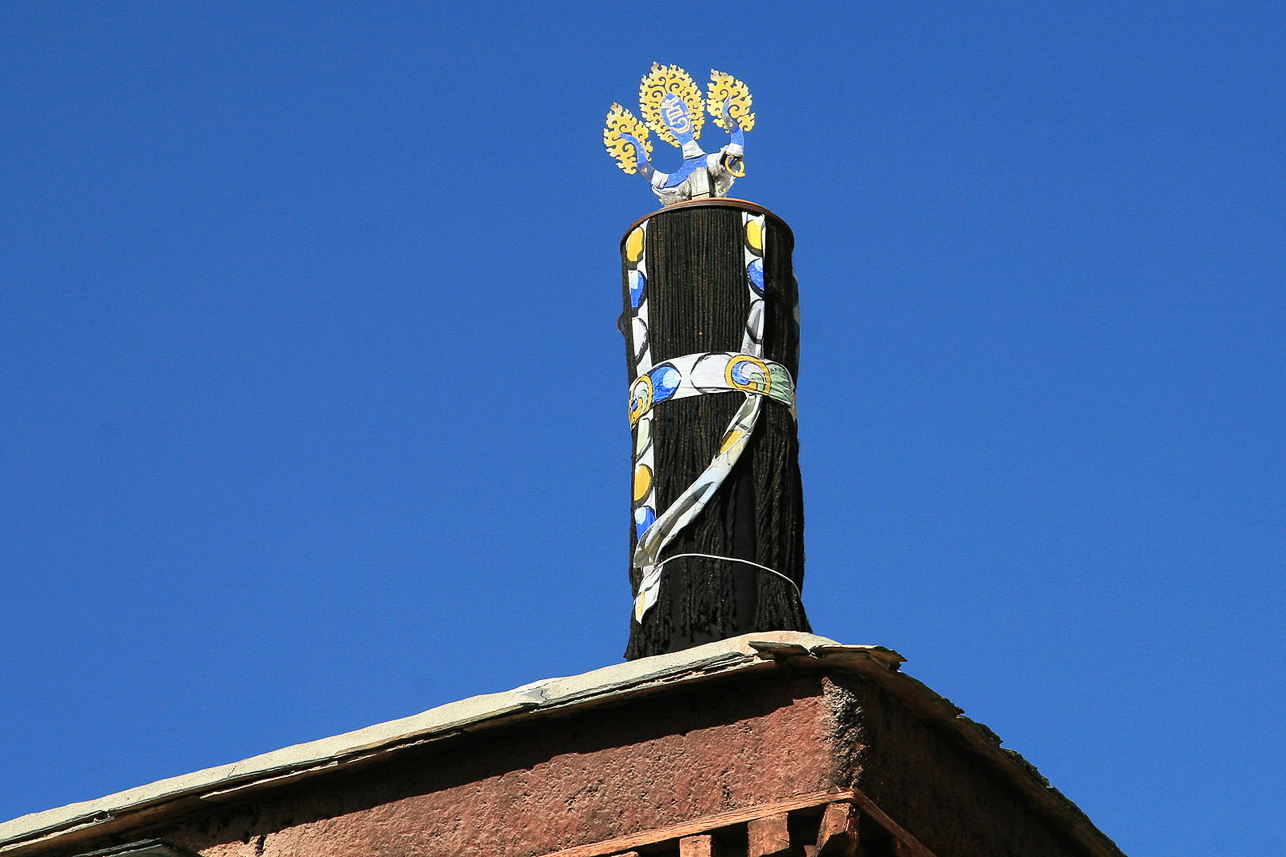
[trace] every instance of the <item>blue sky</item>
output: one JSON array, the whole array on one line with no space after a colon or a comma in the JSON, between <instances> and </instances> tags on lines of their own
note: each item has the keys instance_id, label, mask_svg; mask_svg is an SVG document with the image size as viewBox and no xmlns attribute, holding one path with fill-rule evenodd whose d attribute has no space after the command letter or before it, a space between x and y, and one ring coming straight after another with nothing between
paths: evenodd
<instances>
[{"instance_id":1,"label":"blue sky","mask_svg":"<svg viewBox=\"0 0 1286 857\"><path fill-rule=\"evenodd\" d=\"M798 402L807 516L805 604L818 634L902 651L907 670L999 732L1133 857L1181 853L1264 854L1281 847L1286 562L1286 107L1286 16L1276 4L554 4L473 4L4 4L0 9L0 785L0 817L8 818L420 711L446 701L618 662L626 641L629 451L617 244L627 225L657 205L641 179L621 174L601 148L601 121L613 100L630 106L652 61L731 72L750 84L758 117L735 194L771 208L795 229L804 328ZM661 143L658 168L674 168L678 154Z\"/></svg>"}]
</instances>

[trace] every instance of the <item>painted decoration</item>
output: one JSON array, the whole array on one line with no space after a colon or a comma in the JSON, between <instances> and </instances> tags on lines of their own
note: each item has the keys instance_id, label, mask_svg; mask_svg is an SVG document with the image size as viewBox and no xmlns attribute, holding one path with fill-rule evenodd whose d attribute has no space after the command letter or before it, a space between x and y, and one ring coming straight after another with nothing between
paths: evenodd
<instances>
[{"instance_id":1,"label":"painted decoration","mask_svg":"<svg viewBox=\"0 0 1286 857\"><path fill-rule=\"evenodd\" d=\"M620 104L614 103L608 112L602 138L607 152L627 175L641 174L664 205L691 199L726 196L736 178L744 176L744 133L753 129L755 118L750 91L742 81L713 69L704 99L696 82L685 70L675 65L664 66L654 63L649 73L641 80L639 105L641 120ZM684 161L675 173L660 172L651 163L652 146L649 130L664 141L680 149ZM708 111L715 125L730 135L730 142L709 154L697 143Z\"/></svg>"},{"instance_id":2,"label":"painted decoration","mask_svg":"<svg viewBox=\"0 0 1286 857\"><path fill-rule=\"evenodd\" d=\"M639 376L631 387L629 395L630 424L634 426L653 405L669 400L734 391L766 396L793 408L795 399L793 382L786 367L773 361L760 359L752 355L733 352L716 352L686 355L665 361L652 369L648 374Z\"/></svg>"},{"instance_id":3,"label":"painted decoration","mask_svg":"<svg viewBox=\"0 0 1286 857\"><path fill-rule=\"evenodd\" d=\"M631 562L643 576L634 603L633 618L640 623L658 599L663 568L661 552L705 508L747 447L766 397L786 405L795 416L794 382L785 366L763 357L765 215L742 211L743 259L750 305L740 351L691 354L653 363L648 335L646 220L632 231L625 241L626 274L630 301L629 319L636 348L634 357L635 379L629 391L629 418L634 430L634 484L632 513L638 539ZM671 400L693 396L741 392L746 398L725 429L717 452L708 466L664 511L657 512L654 481L653 410Z\"/></svg>"},{"instance_id":4,"label":"painted decoration","mask_svg":"<svg viewBox=\"0 0 1286 857\"><path fill-rule=\"evenodd\" d=\"M634 487L632 513L636 533L640 539L656 521L656 504L653 480L654 468L654 449L652 443L652 427L653 385L650 373L653 367L648 333L646 237L648 224L645 220L627 236L624 247L627 278L630 284L630 325L632 329L632 339L637 348L634 358L637 381L631 386L629 411L630 421L635 428L634 471Z\"/></svg>"}]
</instances>

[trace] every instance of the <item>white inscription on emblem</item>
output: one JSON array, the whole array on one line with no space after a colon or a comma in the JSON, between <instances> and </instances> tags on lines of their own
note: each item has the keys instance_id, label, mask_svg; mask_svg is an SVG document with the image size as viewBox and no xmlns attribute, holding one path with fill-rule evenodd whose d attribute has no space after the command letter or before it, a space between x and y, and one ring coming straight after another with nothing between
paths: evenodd
<instances>
[{"instance_id":1,"label":"white inscription on emblem","mask_svg":"<svg viewBox=\"0 0 1286 857\"><path fill-rule=\"evenodd\" d=\"M684 107L677 95L671 93L666 96L662 106L663 115L668 126L677 133L687 133L691 128L690 120Z\"/></svg>"}]
</instances>

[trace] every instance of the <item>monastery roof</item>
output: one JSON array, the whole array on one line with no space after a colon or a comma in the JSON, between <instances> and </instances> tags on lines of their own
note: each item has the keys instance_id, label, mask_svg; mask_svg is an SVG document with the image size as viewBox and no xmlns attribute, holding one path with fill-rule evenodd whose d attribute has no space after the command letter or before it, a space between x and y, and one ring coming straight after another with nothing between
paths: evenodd
<instances>
[{"instance_id":1,"label":"monastery roof","mask_svg":"<svg viewBox=\"0 0 1286 857\"><path fill-rule=\"evenodd\" d=\"M508 691L481 695L442 705L411 716L144 785L101 798L35 813L0 823L0 855L78 831L135 818L142 821L156 809L179 802L197 804L375 762L403 750L458 735L502 726L548 711L590 707L663 688L744 673L768 672L783 662L794 668L862 674L872 679L914 713L950 733L974 751L990 759L998 771L1037 804L1059 816L1093 840L1102 837L1085 816L1015 752L1000 748L1000 739L986 727L963 716L960 709L918 681L898 671L903 658L888 648L866 645L844 645L823 637L797 632L759 632L664 655L609 666L578 675L536 681Z\"/></svg>"}]
</instances>

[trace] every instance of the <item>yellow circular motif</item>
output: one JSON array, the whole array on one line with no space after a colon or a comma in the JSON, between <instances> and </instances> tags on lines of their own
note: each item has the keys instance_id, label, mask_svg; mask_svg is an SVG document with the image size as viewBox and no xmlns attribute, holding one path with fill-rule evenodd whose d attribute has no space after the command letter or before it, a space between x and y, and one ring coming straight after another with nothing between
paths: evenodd
<instances>
[{"instance_id":1,"label":"yellow circular motif","mask_svg":"<svg viewBox=\"0 0 1286 857\"><path fill-rule=\"evenodd\" d=\"M725 370L725 379L730 388L747 392L757 392L767 395L771 389L771 379L767 368L763 361L749 355L737 355L729 361ZM733 371L747 362L758 370L758 376L753 374L749 382L738 382Z\"/></svg>"},{"instance_id":2,"label":"yellow circular motif","mask_svg":"<svg viewBox=\"0 0 1286 857\"><path fill-rule=\"evenodd\" d=\"M651 408L652 404L653 391L651 378L647 375L640 375L630 389L629 404L629 419L632 426Z\"/></svg>"},{"instance_id":3,"label":"yellow circular motif","mask_svg":"<svg viewBox=\"0 0 1286 857\"><path fill-rule=\"evenodd\" d=\"M652 474L649 468L645 465L641 465L635 470L634 477L634 501L638 502L648 495L652 486Z\"/></svg>"},{"instance_id":4,"label":"yellow circular motif","mask_svg":"<svg viewBox=\"0 0 1286 857\"><path fill-rule=\"evenodd\" d=\"M762 254L763 250L762 245L762 228L759 221L754 219L749 219L746 225L746 235L747 241L752 250L758 253Z\"/></svg>"},{"instance_id":5,"label":"yellow circular motif","mask_svg":"<svg viewBox=\"0 0 1286 857\"><path fill-rule=\"evenodd\" d=\"M627 260L632 263L637 263L642 255L644 243L644 231L641 226L632 231L626 240L625 248Z\"/></svg>"}]
</instances>

